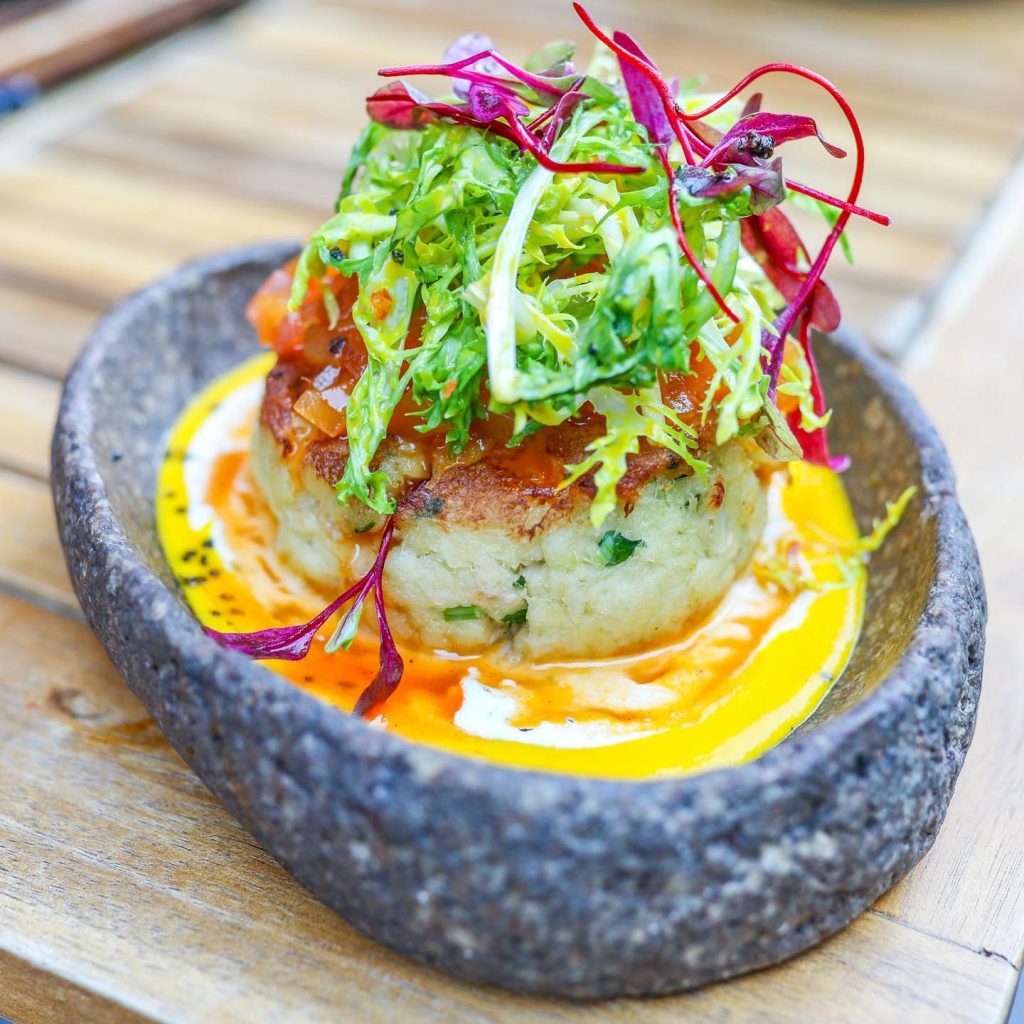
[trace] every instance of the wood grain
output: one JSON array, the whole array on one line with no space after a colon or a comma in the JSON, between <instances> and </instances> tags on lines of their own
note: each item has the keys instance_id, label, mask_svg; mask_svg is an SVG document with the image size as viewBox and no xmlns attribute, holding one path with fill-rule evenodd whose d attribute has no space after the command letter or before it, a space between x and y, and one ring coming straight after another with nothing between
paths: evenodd
<instances>
[{"instance_id":1,"label":"wood grain","mask_svg":"<svg viewBox=\"0 0 1024 1024\"><path fill-rule=\"evenodd\" d=\"M975 743L936 848L912 874L840 936L787 965L679 998L580 1005L521 998L460 984L370 944L309 897L227 816L161 738L81 623L57 542L46 478L48 436L62 376L100 313L123 295L192 256L252 240L305 235L327 211L378 65L427 58L469 26L488 31L519 57L544 35L581 35L568 9L545 1L446 0L425 7L395 0L266 0L41 102L4 122L0 146L0 592L0 631L0 1011L22 1024L226 1021L590 1022L935 1020L1000 1021L1024 957L1024 765L1017 755L1024 724L1021 688L1024 551L1017 528L1024 486L1012 428L1024 361L1016 324L1019 282L1024 272L1024 164L1015 162L1024 134L1019 41L1024 32L1024 6L1005 0L933 7L762 0L726 6L715 0L636 0L626 11L609 0L593 3L598 18L632 28L665 67L687 73L703 66L719 88L764 59L791 59L819 67L838 82L860 112L870 148L864 202L894 214L893 229L855 225L856 267L836 266L833 277L848 319L894 353L909 352L908 374L950 442L986 569L992 611L985 688ZM841 192L850 168L806 144L786 149L789 172ZM843 124L799 82L769 82L772 107L809 110L843 144Z\"/></svg>"},{"instance_id":2,"label":"wood grain","mask_svg":"<svg viewBox=\"0 0 1024 1024\"><path fill-rule=\"evenodd\" d=\"M1018 241L1024 229L1024 167L1021 163L1003 199L993 207L972 251L964 255L976 286L965 286L953 309L929 326L907 375L942 430L958 471L960 496L979 544L990 602L985 679L976 736L945 825L931 854L910 878L881 901L885 910L935 933L957 936L959 940L1024 966L1024 764L1020 756L1024 711L1019 667L1024 664L1024 544L1019 527L1024 506L1024 480L1011 410L1018 408L1024 373L1024 354L1018 308L1020 283L1024 276L1024 253Z\"/></svg>"},{"instance_id":3,"label":"wood grain","mask_svg":"<svg viewBox=\"0 0 1024 1024\"><path fill-rule=\"evenodd\" d=\"M51 496L47 485L23 475L0 469L0 507L3 511L3 527L0 531L0 589L34 596L46 603L78 614L78 607L67 574L57 535Z\"/></svg>"},{"instance_id":4,"label":"wood grain","mask_svg":"<svg viewBox=\"0 0 1024 1024\"><path fill-rule=\"evenodd\" d=\"M59 386L53 379L0 363L0 431L0 466L42 480L48 479L49 471L49 437L52 433L59 397Z\"/></svg>"},{"instance_id":5,"label":"wood grain","mask_svg":"<svg viewBox=\"0 0 1024 1024\"><path fill-rule=\"evenodd\" d=\"M0 40L0 81L15 75L29 75L42 86L48 86L152 40L204 16L234 5L239 0L120 0L116 5L104 0L63 0L58 3L38 6L39 10L23 13L21 18L4 25Z\"/></svg>"}]
</instances>

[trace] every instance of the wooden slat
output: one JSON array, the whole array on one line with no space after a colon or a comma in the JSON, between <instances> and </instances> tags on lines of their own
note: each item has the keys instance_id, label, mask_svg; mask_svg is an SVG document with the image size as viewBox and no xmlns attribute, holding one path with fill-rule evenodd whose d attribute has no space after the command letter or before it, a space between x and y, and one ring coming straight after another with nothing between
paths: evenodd
<instances>
[{"instance_id":1,"label":"wooden slat","mask_svg":"<svg viewBox=\"0 0 1024 1024\"><path fill-rule=\"evenodd\" d=\"M0 468L0 507L3 511L3 524L0 530L0 588L34 596L43 603L65 609L75 615L80 614L67 573L57 535L51 496L47 484Z\"/></svg>"},{"instance_id":2,"label":"wooden slat","mask_svg":"<svg viewBox=\"0 0 1024 1024\"><path fill-rule=\"evenodd\" d=\"M83 291L68 296L69 289L60 289L47 279L21 272L6 274L0 267L0 308L3 312L0 324L0 358L11 364L54 376L62 376L79 350L98 316L104 300Z\"/></svg>"},{"instance_id":3,"label":"wooden slat","mask_svg":"<svg viewBox=\"0 0 1024 1024\"><path fill-rule=\"evenodd\" d=\"M360 936L310 897L251 840L196 781L114 674L86 627L0 596L0 628L9 639L0 668L0 747L20 753L8 761L0 801L0 843L6 871L0 889L0 969L20 1001L6 1009L28 1022L67 1021L35 1001L21 979L49 971L87 994L90 1022L143 1018L181 1023L267 1020L448 1022L669 1024L685 1020L765 1021L768 1006L781 1009L770 1020L848 1021L853 992L859 1016L883 1019L895 1002L916 1005L917 1020L993 1020L1004 1004L1010 965L869 914L831 943L783 967L690 995L654 1001L625 1000L576 1006L466 986L397 957Z\"/></svg>"},{"instance_id":4,"label":"wooden slat","mask_svg":"<svg viewBox=\"0 0 1024 1024\"><path fill-rule=\"evenodd\" d=\"M59 387L52 379L0 364L0 466L43 480L49 476L49 441L56 415Z\"/></svg>"},{"instance_id":5,"label":"wooden slat","mask_svg":"<svg viewBox=\"0 0 1024 1024\"><path fill-rule=\"evenodd\" d=\"M1024 374L1024 350L1020 335L1019 292L1024 273L1024 251L1018 242L1024 229L1024 162L1001 200L993 209L963 265L974 284L965 279L954 308L944 309L922 338L910 368L910 379L942 430L958 470L961 497L979 544L989 594L990 616L983 695L976 736L948 818L934 850L917 871L883 901L884 908L931 931L955 936L976 948L988 949L1022 967L1024 956L1024 764L1019 754L1024 728L1024 696L1019 675L1024 661L1024 545L1020 530L1024 485L1015 421Z\"/></svg>"},{"instance_id":6,"label":"wooden slat","mask_svg":"<svg viewBox=\"0 0 1024 1024\"><path fill-rule=\"evenodd\" d=\"M5 26L0 38L0 80L16 75L28 75L44 87L115 57L204 16L233 5L239 0L120 0L116 5L104 0L64 0L56 4L43 5L39 10Z\"/></svg>"}]
</instances>

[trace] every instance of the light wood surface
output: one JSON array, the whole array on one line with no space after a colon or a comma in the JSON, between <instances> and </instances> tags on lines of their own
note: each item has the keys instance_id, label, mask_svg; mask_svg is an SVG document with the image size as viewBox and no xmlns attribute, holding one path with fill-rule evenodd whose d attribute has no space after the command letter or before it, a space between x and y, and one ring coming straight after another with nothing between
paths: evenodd
<instances>
[{"instance_id":1,"label":"light wood surface","mask_svg":"<svg viewBox=\"0 0 1024 1024\"><path fill-rule=\"evenodd\" d=\"M128 291L194 255L246 241L307 233L327 210L377 65L428 58L466 27L484 28L520 57L537 35L579 35L569 16L544 0L500 3L294 2L256 4L51 96L0 126L0 585L0 994L0 1012L21 1024L60 1022L443 1021L451 1022L1000 1021L1007 1009L1024 956L1024 696L1015 670L1024 662L1024 552L1018 528L1024 485L1014 427L1024 369L1017 303L1024 272L1024 170L1020 164L1024 7L1014 3L881 5L643 0L614 15L610 3L593 4L600 18L629 26L675 71L705 68L723 86L763 59L788 58L812 64L838 81L861 112L871 148L865 201L897 218L891 231L858 225L853 236L859 264L833 274L849 320L906 361L904 369L949 441L986 569L992 613L979 728L946 823L932 852L912 874L840 936L786 965L683 997L581 1005L517 997L468 986L403 960L361 937L309 897L222 810L163 741L81 622L56 541L47 485L47 444L63 374L99 312ZM806 178L839 190L846 168L805 149ZM837 124L798 87L779 83L777 108L813 107L839 142Z\"/></svg>"},{"instance_id":2,"label":"light wood surface","mask_svg":"<svg viewBox=\"0 0 1024 1024\"><path fill-rule=\"evenodd\" d=\"M204 16L233 5L240 0L118 0L117 4L106 0L50 0L13 10L9 19L0 10L0 81L16 75L30 76L40 87L45 87L141 45Z\"/></svg>"}]
</instances>

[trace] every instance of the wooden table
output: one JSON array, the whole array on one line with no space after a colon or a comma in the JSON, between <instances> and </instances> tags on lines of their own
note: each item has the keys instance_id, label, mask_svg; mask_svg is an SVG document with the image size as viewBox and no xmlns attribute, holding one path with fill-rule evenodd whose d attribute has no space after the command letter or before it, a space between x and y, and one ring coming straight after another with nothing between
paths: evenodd
<instances>
[{"instance_id":1,"label":"wooden table","mask_svg":"<svg viewBox=\"0 0 1024 1024\"><path fill-rule=\"evenodd\" d=\"M1024 360L1018 325L1024 266L1024 163L1014 162L1022 141L1024 4L884 5L646 0L593 6L600 18L628 25L675 72L705 68L719 87L762 60L784 58L816 65L842 85L861 113L871 146L865 202L896 217L894 228L854 227L858 266L833 273L849 319L898 357L950 443L986 567L992 609L985 685L976 739L937 845L916 871L839 936L782 967L682 997L576 1006L473 988L408 962L365 940L309 897L228 817L163 740L83 624L62 565L47 489L48 444L61 378L99 313L122 295L189 257L257 239L304 235L327 211L377 65L430 58L461 29L486 28L515 56L541 37L577 34L569 14L544 0L413 5L397 0L256 4L68 87L0 125L0 890L0 1011L21 1024L41 1022L500 1021L996 1021L1008 1008L1024 955L1024 698L1015 669L1024 662L1023 475L1016 441ZM836 119L799 84L771 85L772 106L821 112L831 134L843 141ZM848 167L830 165L808 144L792 151L828 188L839 189Z\"/></svg>"}]
</instances>

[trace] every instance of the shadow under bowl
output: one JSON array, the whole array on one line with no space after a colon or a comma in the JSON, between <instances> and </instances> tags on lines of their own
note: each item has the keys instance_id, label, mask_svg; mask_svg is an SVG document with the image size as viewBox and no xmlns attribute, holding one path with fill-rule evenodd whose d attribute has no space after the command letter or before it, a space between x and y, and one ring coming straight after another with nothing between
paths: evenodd
<instances>
[{"instance_id":1,"label":"shadow under bowl","mask_svg":"<svg viewBox=\"0 0 1024 1024\"><path fill-rule=\"evenodd\" d=\"M812 718L780 745L750 764L682 778L618 782L510 769L421 746L352 718L206 637L183 600L161 552L154 526L154 481L173 421L199 389L253 351L254 340L242 310L264 276L294 251L294 245L269 244L218 255L185 267L123 302L101 323L68 378L53 444L53 489L67 565L86 616L117 668L182 756L228 809L300 882L366 934L401 952L470 979L515 989L578 997L662 993L696 986L782 960L843 927L913 866L931 845L943 818L973 730L983 662L985 597L975 546L956 499L953 472L933 426L891 369L851 336L818 339L819 359L834 412L833 446L854 458L845 483L861 528L910 483L920 488L902 524L872 561L864 630L848 668Z\"/></svg>"}]
</instances>

